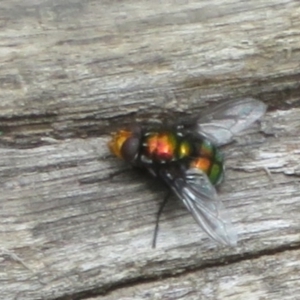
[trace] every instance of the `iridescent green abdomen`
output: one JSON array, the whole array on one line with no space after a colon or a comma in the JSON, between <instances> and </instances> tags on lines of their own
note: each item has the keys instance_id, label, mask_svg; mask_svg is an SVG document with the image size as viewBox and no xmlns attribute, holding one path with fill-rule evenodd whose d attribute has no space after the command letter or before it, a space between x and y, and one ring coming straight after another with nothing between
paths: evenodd
<instances>
[{"instance_id":1,"label":"iridescent green abdomen","mask_svg":"<svg viewBox=\"0 0 300 300\"><path fill-rule=\"evenodd\" d=\"M165 164L187 158L191 155L193 151L193 147L192 143L181 134L170 131L165 131L161 132L153 132L145 133L142 144L142 154L147 160L151 160L155 163Z\"/></svg>"},{"instance_id":2,"label":"iridescent green abdomen","mask_svg":"<svg viewBox=\"0 0 300 300\"><path fill-rule=\"evenodd\" d=\"M213 185L214 184L218 184L221 180L223 176L223 158L219 151L211 142L204 138L186 135L170 131L165 131L161 132L149 132L144 134L141 152L143 161L147 161L148 163L165 164L173 162L183 163L188 168L197 168L206 173Z\"/></svg>"},{"instance_id":3,"label":"iridescent green abdomen","mask_svg":"<svg viewBox=\"0 0 300 300\"><path fill-rule=\"evenodd\" d=\"M223 160L223 156L219 150L207 139L203 139L195 143L197 148L195 157L193 157L189 166L197 168L205 172L209 178L212 184L216 185L222 181L224 172Z\"/></svg>"}]
</instances>

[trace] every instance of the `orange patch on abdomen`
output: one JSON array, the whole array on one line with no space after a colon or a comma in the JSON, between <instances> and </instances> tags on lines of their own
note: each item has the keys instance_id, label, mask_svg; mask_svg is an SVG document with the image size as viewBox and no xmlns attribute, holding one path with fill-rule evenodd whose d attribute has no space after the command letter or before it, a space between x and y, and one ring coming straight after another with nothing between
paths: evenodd
<instances>
[{"instance_id":1,"label":"orange patch on abdomen","mask_svg":"<svg viewBox=\"0 0 300 300\"><path fill-rule=\"evenodd\" d=\"M205 172L206 173L208 172L211 165L211 160L207 158L203 157L196 159L191 163L191 167L199 169Z\"/></svg>"}]
</instances>

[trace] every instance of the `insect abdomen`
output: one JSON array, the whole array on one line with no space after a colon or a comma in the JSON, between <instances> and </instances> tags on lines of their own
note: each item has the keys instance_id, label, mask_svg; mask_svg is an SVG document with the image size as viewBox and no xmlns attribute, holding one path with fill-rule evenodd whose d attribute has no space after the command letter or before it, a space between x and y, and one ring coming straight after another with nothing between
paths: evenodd
<instances>
[{"instance_id":1,"label":"insect abdomen","mask_svg":"<svg viewBox=\"0 0 300 300\"><path fill-rule=\"evenodd\" d=\"M177 134L170 131L164 132L151 132L146 134L142 143L143 147L142 151L144 156L149 160L151 160L156 163L166 163L179 160L189 156L192 154L192 144L181 136Z\"/></svg>"},{"instance_id":2,"label":"insect abdomen","mask_svg":"<svg viewBox=\"0 0 300 300\"><path fill-rule=\"evenodd\" d=\"M142 154L141 152L142 161L146 161L148 163L165 164L178 161L178 163L185 164L187 168L193 167L199 169L207 174L212 184L218 184L221 180L223 176L223 158L217 148L209 141L205 139L195 138L190 136L186 136L170 131L166 131L164 132L150 132L145 134L142 145Z\"/></svg>"},{"instance_id":3,"label":"insect abdomen","mask_svg":"<svg viewBox=\"0 0 300 300\"><path fill-rule=\"evenodd\" d=\"M191 160L190 167L197 168L201 170L206 173L210 180L212 184L216 185L222 180L224 171L223 164L223 157L219 151L212 143L205 139L198 143L195 157Z\"/></svg>"}]
</instances>

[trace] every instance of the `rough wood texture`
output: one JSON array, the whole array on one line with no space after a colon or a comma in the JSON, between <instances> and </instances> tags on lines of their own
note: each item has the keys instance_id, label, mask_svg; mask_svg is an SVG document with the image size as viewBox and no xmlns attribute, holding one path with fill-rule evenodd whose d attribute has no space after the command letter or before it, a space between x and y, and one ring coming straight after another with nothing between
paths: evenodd
<instances>
[{"instance_id":1,"label":"rough wood texture","mask_svg":"<svg viewBox=\"0 0 300 300\"><path fill-rule=\"evenodd\" d=\"M230 264L226 266L211 267L199 271L187 272L185 274L171 278L164 279L160 281L145 283L128 288L122 288L113 292L109 296L88 299L99 299L110 300L117 299L121 300L158 299L189 299L193 300L206 299L238 299L284 299L291 300L298 299L300 294L299 283L300 278L299 274L300 268L299 263L300 255L299 251L290 251L283 253L278 253L270 256L266 255Z\"/></svg>"},{"instance_id":2,"label":"rough wood texture","mask_svg":"<svg viewBox=\"0 0 300 300\"><path fill-rule=\"evenodd\" d=\"M299 77L300 45L300 2L288 0L140 1L46 1L14 1L2 0L0 6L1 41L0 46L0 128L1 134L0 163L0 294L3 299L223 299L293 299L299 295L300 201L299 181L300 141ZM271 108L261 124L253 127L234 144L225 147L227 175L220 192L239 234L239 245L235 249L219 248L208 240L185 210L175 201L169 204L161 219L157 250L150 248L157 208L166 191L147 177L126 168L120 161L107 155L108 132L131 121L150 119L151 123L170 114L172 119L190 112L196 113L209 103L246 96L257 97L269 104Z\"/></svg>"}]
</instances>

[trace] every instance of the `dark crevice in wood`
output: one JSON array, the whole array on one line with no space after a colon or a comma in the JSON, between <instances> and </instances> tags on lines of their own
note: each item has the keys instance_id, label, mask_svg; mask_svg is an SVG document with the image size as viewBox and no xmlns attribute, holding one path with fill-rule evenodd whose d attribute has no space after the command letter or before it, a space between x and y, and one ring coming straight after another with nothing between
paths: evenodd
<instances>
[{"instance_id":1,"label":"dark crevice in wood","mask_svg":"<svg viewBox=\"0 0 300 300\"><path fill-rule=\"evenodd\" d=\"M224 257L221 261L210 260L205 263L201 264L200 266L184 268L185 269L180 270L175 274L170 269L170 272L163 273L143 276L132 278L107 285L103 285L102 287L80 292L75 294L70 295L66 295L56 298L51 299L53 300L82 300L87 299L91 297L100 296L106 295L119 289L127 288L131 287L135 285L149 283L159 280L159 281L170 278L177 278L181 276L186 275L191 272L199 271L211 268L226 266L233 264L239 263L243 261L254 260L264 256L271 256L282 253L288 251L295 251L300 249L300 243L296 243L292 245L283 245L279 247L275 248L265 249L255 252L249 253L236 254L231 256Z\"/></svg>"},{"instance_id":2,"label":"dark crevice in wood","mask_svg":"<svg viewBox=\"0 0 300 300\"><path fill-rule=\"evenodd\" d=\"M114 113L110 113L106 116L93 110L84 111L84 116L79 116L71 112L68 114L63 114L63 119L61 119L60 114L54 111L50 112L6 117L2 116L0 119L0 129L1 133L0 142L1 146L28 149L42 146L48 143L41 140L46 137L53 138L59 140L63 140L67 138L79 138L98 137L102 135L107 135L121 127L127 126L133 122L144 123L150 123L150 125L165 124L167 120L175 120L188 117L192 111L195 114L200 114L204 107L202 102L202 106L195 105L191 105L190 109L184 112L178 111L175 109L151 105L147 109L143 108L138 108L138 104L133 104L134 112L123 113L121 110L119 114ZM286 82L292 85L290 87L280 88L277 91L274 87L269 91L265 91L255 95L250 94L246 96L257 98L263 100L269 107L269 111L273 111L279 109L288 109L300 107L300 95L299 74L295 74L288 76L280 76L270 79L264 79L254 82L253 80L247 85L254 86L261 86L263 90L266 85ZM247 78L237 79L227 79L231 82L227 82L223 78L219 84L217 78L212 79L208 78L194 78L186 80L182 87L172 91L175 99L185 98L198 89L201 95L201 88L212 88L221 84L225 86L229 85L237 88L244 84L245 87ZM245 94L240 97L246 97Z\"/></svg>"},{"instance_id":3,"label":"dark crevice in wood","mask_svg":"<svg viewBox=\"0 0 300 300\"><path fill-rule=\"evenodd\" d=\"M164 112L160 107L150 107L147 113L145 110L127 114L119 118L115 116L99 119L92 115L81 119L66 119L66 123L71 122L72 124L65 125L63 121L57 121L55 115L41 116L30 119L30 117L15 117L6 120L2 118L0 120L0 129L1 133L0 140L0 145L5 148L30 149L40 147L50 143L43 138L48 138L57 140L61 140L73 138L84 138L99 137L103 135L108 135L122 127L125 127L135 122L143 124L147 124L152 127L170 123L170 120L174 120L190 118L190 112L178 112L172 111ZM292 108L300 107L300 99L299 97L300 89L287 89L284 91L273 91L267 94L259 95L255 98L266 99L265 103L269 104L269 111L280 109L286 110ZM191 108L194 114L199 114L203 108ZM293 99L290 104L281 99Z\"/></svg>"}]
</instances>

